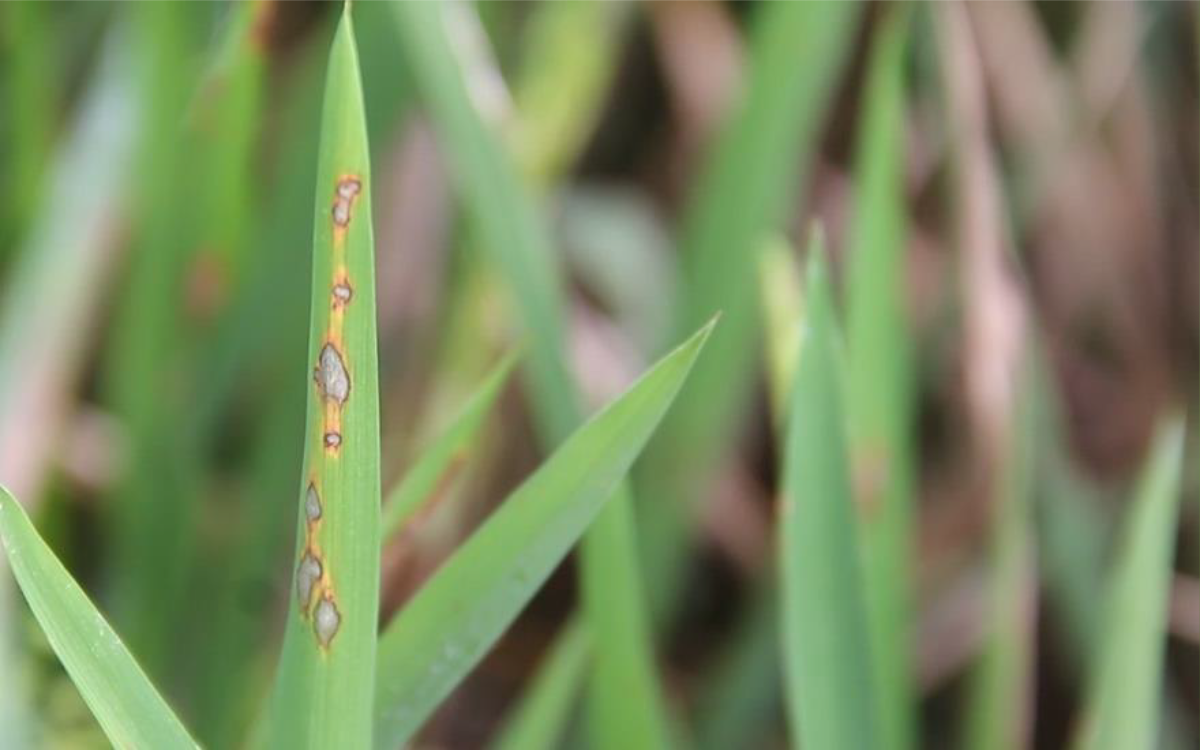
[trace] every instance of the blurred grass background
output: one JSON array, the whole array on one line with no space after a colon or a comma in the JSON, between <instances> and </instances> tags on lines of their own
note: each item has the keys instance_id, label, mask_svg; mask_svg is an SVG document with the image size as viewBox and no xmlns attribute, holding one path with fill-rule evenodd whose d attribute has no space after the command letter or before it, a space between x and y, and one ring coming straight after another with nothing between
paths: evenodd
<instances>
[{"instance_id":1,"label":"blurred grass background","mask_svg":"<svg viewBox=\"0 0 1200 750\"><path fill-rule=\"evenodd\" d=\"M1163 748L1195 747L1200 735L1200 547L1196 440L1185 450L1182 488L1171 491L1168 415L1186 409L1194 437L1200 308L1197 7L1192 3L789 4L700 1L631 3L495 2L397 8L371 1L354 6L373 163L385 495L509 350L524 344L523 377L508 382L469 454L451 461L432 498L384 548L382 613L391 614L574 424L717 310L724 319L616 508L420 735L419 745L476 748L496 739L580 746L587 715L623 731L715 748L784 746L788 734L780 618L776 499L821 472L784 483L792 376L815 327L845 402L826 415L846 431L795 455L848 476L800 496L842 498L855 510L862 593L835 587L820 604L860 622L874 658L830 667L852 684L858 673L876 747L1064 747L1088 727L1089 707L1120 704L1136 684ZM272 673L280 637L304 422L312 199L324 66L339 6L319 3L5 3L0 19L0 480L26 502L40 529L206 746L238 747ZM0 747L104 747L104 740L5 577L0 577ZM803 289L801 270L816 244L828 249L828 290ZM629 686L624 701L578 710L583 682ZM802 545L803 560L846 561L846 548ZM602 628L584 642L571 612L583 603ZM1165 610L1146 637L1137 612ZM826 294L836 321L805 309ZM1111 643L1165 643L1162 656ZM1132 616L1104 600L1119 589Z\"/></svg>"}]
</instances>

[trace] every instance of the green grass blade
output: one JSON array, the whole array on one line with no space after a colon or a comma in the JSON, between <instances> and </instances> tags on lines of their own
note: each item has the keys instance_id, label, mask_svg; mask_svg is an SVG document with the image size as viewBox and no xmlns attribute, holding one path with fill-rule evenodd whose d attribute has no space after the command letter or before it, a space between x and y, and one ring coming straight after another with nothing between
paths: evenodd
<instances>
[{"instance_id":1,"label":"green grass blade","mask_svg":"<svg viewBox=\"0 0 1200 750\"><path fill-rule=\"evenodd\" d=\"M113 31L106 40L94 78L81 97L77 114L47 174L45 199L24 233L23 245L7 271L0 310L0 414L0 480L32 503L39 499L57 437L67 415L64 409L84 361L89 329L87 321L95 315L103 286L95 283L113 259L108 219L116 208L128 174L127 163L132 150L133 99L132 67L121 39ZM25 655L16 648L17 626L8 575L0 575L0 670L11 676L5 699L0 702L0 725L14 746L32 746L33 720L25 676ZM16 9L5 7L3 13L26 13Z\"/></svg>"},{"instance_id":2,"label":"green grass blade","mask_svg":"<svg viewBox=\"0 0 1200 750\"><path fill-rule=\"evenodd\" d=\"M103 401L121 422L129 441L127 469L111 490L112 579L112 617L145 668L171 694L181 676L172 652L180 628L186 627L190 576L196 562L199 503L197 455L185 448L180 424L186 422L187 352L193 338L179 294L197 248L189 241L192 181L178 179L193 170L192 152L182 147L183 113L199 78L197 55L209 9L178 4L131 6L131 45L138 75L141 122L137 126L131 219L135 238L122 277L100 374Z\"/></svg>"},{"instance_id":3,"label":"green grass blade","mask_svg":"<svg viewBox=\"0 0 1200 750\"><path fill-rule=\"evenodd\" d=\"M784 493L780 515L784 661L788 711L793 740L802 747L841 750L877 747L868 638L845 442L837 327L823 249L818 246L811 250L806 293L806 331L797 366L785 460Z\"/></svg>"},{"instance_id":4,"label":"green grass blade","mask_svg":"<svg viewBox=\"0 0 1200 750\"><path fill-rule=\"evenodd\" d=\"M254 148L260 120L261 105L268 53L264 36L274 8L269 0L254 0L231 6L214 57L214 62L201 83L197 99L193 101L188 145L202 158L197 179L199 216L195 240L206 255L203 259L216 269L224 286L234 286L240 282L250 255L247 227L256 205L255 192Z\"/></svg>"},{"instance_id":5,"label":"green grass blade","mask_svg":"<svg viewBox=\"0 0 1200 750\"><path fill-rule=\"evenodd\" d=\"M198 747L106 621L42 539L19 504L4 488L0 486L0 538L19 586L59 658L108 737L117 748L194 748Z\"/></svg>"},{"instance_id":6,"label":"green grass blade","mask_svg":"<svg viewBox=\"0 0 1200 750\"><path fill-rule=\"evenodd\" d=\"M405 743L440 702L492 646L600 512L669 407L711 331L711 323L653 367L620 397L573 434L462 546L397 616L381 637L376 704L378 748L393 748Z\"/></svg>"},{"instance_id":7,"label":"green grass blade","mask_svg":"<svg viewBox=\"0 0 1200 750\"><path fill-rule=\"evenodd\" d=\"M1096 651L1100 623L1095 614L1095 604L1103 597L1102 580L1096 573L1103 568L1104 553L1110 525L1104 511L1113 503L1093 483L1085 478L1071 460L1061 401L1045 346L1043 342L1034 349L1030 381L1032 408L1038 423L1032 428L1037 438L1034 486L1035 490L1038 568L1047 608L1058 623L1056 643L1070 660L1072 674L1077 677Z\"/></svg>"},{"instance_id":8,"label":"green grass blade","mask_svg":"<svg viewBox=\"0 0 1200 750\"><path fill-rule=\"evenodd\" d=\"M204 361L211 364L198 392L196 411L208 419L197 419L195 442L207 449L220 434L222 407L235 397L243 413L248 404L258 409L258 420L246 452L245 479L240 493L225 498L242 523L225 528L226 538L212 549L205 567L215 580L214 618L206 629L206 641L197 661L200 668L194 688L198 737L207 747L234 747L263 707L261 699L270 686L275 658L267 639L273 632L274 599L259 598L249 607L246 593L286 578L295 530L278 521L293 514L296 477L300 475L303 447L294 437L304 431L308 380L301 376L308 362L308 330L294 323L307 317L312 284L310 259L295 252L311 242L311 225L322 98L321 86L333 25L303 48L288 80L275 83L281 99L280 117L289 126L275 138L280 156L270 176L267 200L253 228L254 254L245 283L240 286ZM271 363L265 374L262 362Z\"/></svg>"},{"instance_id":9,"label":"green grass blade","mask_svg":"<svg viewBox=\"0 0 1200 750\"><path fill-rule=\"evenodd\" d=\"M766 377L768 398L775 427L782 433L786 422L796 359L801 340L803 309L801 272L792 245L781 237L769 241L759 255L759 281L765 344Z\"/></svg>"},{"instance_id":10,"label":"green grass blade","mask_svg":"<svg viewBox=\"0 0 1200 750\"><path fill-rule=\"evenodd\" d=\"M509 713L491 746L492 750L553 750L559 746L572 707L575 703L582 674L590 661L590 642L580 620L574 618L565 626L566 630L558 636L534 674L533 683L524 690L517 704Z\"/></svg>"},{"instance_id":11,"label":"green grass blade","mask_svg":"<svg viewBox=\"0 0 1200 750\"><path fill-rule=\"evenodd\" d=\"M505 277L531 341L527 369L529 392L535 396L535 419L543 445L554 447L579 423L581 411L577 392L565 366L563 321L567 319L558 270L547 234L510 160L473 105L463 74L447 35L445 6L429 3L394 3L393 7L415 78L429 106L450 163L485 248ZM662 746L667 743L667 719L655 673L632 526L629 494L623 485L587 534L582 551L584 601L597 654L590 692L594 741L600 747Z\"/></svg>"},{"instance_id":12,"label":"green grass blade","mask_svg":"<svg viewBox=\"0 0 1200 750\"><path fill-rule=\"evenodd\" d=\"M910 6L891 7L873 46L865 98L866 112L859 135L855 180L855 213L847 292L848 398L851 471L863 561L864 580L878 707L880 748L906 750L914 746L915 728L912 668L910 664L913 512L912 493L913 458L910 437L911 393L905 299L904 249L906 240L904 180L905 130L904 99L904 57Z\"/></svg>"},{"instance_id":13,"label":"green grass blade","mask_svg":"<svg viewBox=\"0 0 1200 750\"><path fill-rule=\"evenodd\" d=\"M521 171L540 189L547 189L581 152L596 123L607 90L616 69L622 29L632 10L631 3L619 2L552 2L534 6L528 29L521 40L524 50L513 88L518 124L512 142Z\"/></svg>"},{"instance_id":14,"label":"green grass blade","mask_svg":"<svg viewBox=\"0 0 1200 750\"><path fill-rule=\"evenodd\" d=\"M44 173L48 165L55 136L56 111L62 83L59 67L59 42L52 30L50 6L29 2L13 2L0 7L0 78L10 125L6 133L5 201L0 213L0 265L7 263L13 239L21 237L34 216L41 196Z\"/></svg>"},{"instance_id":15,"label":"green grass blade","mask_svg":"<svg viewBox=\"0 0 1200 750\"><path fill-rule=\"evenodd\" d=\"M372 192L363 101L349 5L345 8L329 57L317 175L310 338L311 377L292 594L289 605L285 641L268 730L269 746L287 748L370 747L371 739L379 587L380 447L373 237L371 209Z\"/></svg>"},{"instance_id":16,"label":"green grass blade","mask_svg":"<svg viewBox=\"0 0 1200 750\"><path fill-rule=\"evenodd\" d=\"M1097 667L1094 673L1076 747L1082 750L1118 750L1155 747L1159 733L1168 598L1172 569L1183 445L1183 427L1181 419L1172 419L1160 428L1139 481L1129 514L1109 590Z\"/></svg>"},{"instance_id":17,"label":"green grass blade","mask_svg":"<svg viewBox=\"0 0 1200 750\"><path fill-rule=\"evenodd\" d=\"M762 742L780 706L781 688L780 651L780 597L778 576L768 574L757 579L749 601L729 639L706 674L695 705L697 747L701 750L719 750L739 744ZM797 362L805 331L802 271L793 249L784 238L769 239L759 256L759 277L764 335L764 359L771 420L779 436L785 437ZM810 244L820 243L819 230L815 229Z\"/></svg>"},{"instance_id":18,"label":"green grass blade","mask_svg":"<svg viewBox=\"0 0 1200 750\"><path fill-rule=\"evenodd\" d=\"M509 356L496 366L472 395L448 427L430 443L401 481L387 496L383 510L381 541L384 545L435 492L455 463L460 462L481 430L516 361L515 357Z\"/></svg>"},{"instance_id":19,"label":"green grass blade","mask_svg":"<svg viewBox=\"0 0 1200 750\"><path fill-rule=\"evenodd\" d=\"M681 401L649 449L644 473L647 498L643 552L653 601L668 601L659 593L675 591L691 526L687 517L709 478L699 468L717 463L738 409L749 399L760 332L757 263L747 261L783 223L787 207L797 205L799 187L804 184L824 114L860 11L859 3L803 2L799 3L766 3L757 7L750 41L745 97L720 136L689 203L681 234L682 284L675 335L690 330L718 310L723 312L722 328L714 336L709 353L681 395Z\"/></svg>"},{"instance_id":20,"label":"green grass blade","mask_svg":"<svg viewBox=\"0 0 1200 750\"><path fill-rule=\"evenodd\" d=\"M1033 537L1030 525L1030 510L1035 456L1042 452L1036 419L1036 365L1029 350L1018 364L1016 401L996 482L993 525L989 541L985 625L986 631L979 660L972 677L965 747L981 750L999 750L1027 747L1029 738L1033 656L1035 579Z\"/></svg>"},{"instance_id":21,"label":"green grass blade","mask_svg":"<svg viewBox=\"0 0 1200 750\"><path fill-rule=\"evenodd\" d=\"M518 301L532 343L525 369L533 393L539 394L538 431L556 441L563 439L578 422L579 405L563 363L564 319L558 268L548 240L510 158L477 111L446 30L446 9L435 3L391 3L393 11L416 81L438 129L437 133L485 249L508 278L513 298Z\"/></svg>"}]
</instances>

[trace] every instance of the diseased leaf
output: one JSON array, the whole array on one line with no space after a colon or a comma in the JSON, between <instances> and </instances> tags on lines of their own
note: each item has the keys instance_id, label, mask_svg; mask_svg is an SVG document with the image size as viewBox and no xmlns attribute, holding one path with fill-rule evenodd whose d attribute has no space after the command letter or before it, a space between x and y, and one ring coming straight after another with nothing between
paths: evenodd
<instances>
[{"instance_id":1,"label":"diseased leaf","mask_svg":"<svg viewBox=\"0 0 1200 750\"><path fill-rule=\"evenodd\" d=\"M309 358L310 380L294 571L284 644L267 731L268 746L284 748L370 747L379 593L380 446L371 177L359 69L349 4L334 38L328 69L317 174Z\"/></svg>"}]
</instances>

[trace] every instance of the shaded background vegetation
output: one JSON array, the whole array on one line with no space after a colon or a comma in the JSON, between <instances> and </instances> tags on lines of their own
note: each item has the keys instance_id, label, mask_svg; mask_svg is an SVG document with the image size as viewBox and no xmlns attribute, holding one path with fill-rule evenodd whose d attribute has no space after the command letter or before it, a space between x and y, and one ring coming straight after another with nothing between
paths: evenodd
<instances>
[{"instance_id":1,"label":"shaded background vegetation","mask_svg":"<svg viewBox=\"0 0 1200 750\"><path fill-rule=\"evenodd\" d=\"M302 447L313 186L323 66L337 9L323 4L0 4L0 185L0 478L35 511L39 526L202 738L219 746L244 723L274 663ZM912 357L914 656L926 747L957 747L965 719L967 683L989 626L989 554L1021 392L1012 383L1022 341L1040 346L1047 386L1039 396L1026 576L1016 598L1029 633L1015 657L1031 666L1020 723L1031 747L1060 748L1074 729L1114 533L1157 423L1170 409L1194 407L1197 390L1198 251L1196 7L1191 4L1020 3L911 6L903 68L902 281ZM763 3L682 2L577 6L497 2L455 8L452 37L476 105L512 155L551 232L567 310L561 325L575 373L593 407L623 387L684 326L734 304L715 388L686 402L635 475L639 509L676 500L695 528L678 568L651 546L642 566L670 592L656 598L659 658L669 703L709 746L781 746L784 723L769 592L781 450L766 342L788 334L759 312L759 259L767 245L796 261L814 223L822 225L838 279L845 281L864 215L856 163L869 98L868 59L894 6L868 5L832 55L829 97L810 92L811 127L787 136L762 217L739 235L738 221L760 215L757 188L732 181L718 197L698 196L726 123L738 113L751 72ZM388 488L498 359L522 340L521 304L480 244L440 122L431 118L397 29L379 3L356 7L375 181L384 480ZM433 503L384 551L384 612L394 611L544 453L535 438L537 390L514 379L479 446L440 482ZM422 735L431 746L476 747L493 734L577 601L576 575L567 564ZM1197 646L1200 636L1195 450L1189 450L1170 609L1163 727L1167 747L1193 747L1200 733ZM104 744L30 619L6 590L7 676L0 700L30 695L54 747ZM745 241L697 260L692 227ZM721 159L750 159L758 134L750 126ZM783 60L771 85L786 89L807 74ZM855 489L871 484L871 462L855 461ZM787 264L761 277L788 285ZM696 204L713 213L710 225L688 215Z\"/></svg>"}]
</instances>

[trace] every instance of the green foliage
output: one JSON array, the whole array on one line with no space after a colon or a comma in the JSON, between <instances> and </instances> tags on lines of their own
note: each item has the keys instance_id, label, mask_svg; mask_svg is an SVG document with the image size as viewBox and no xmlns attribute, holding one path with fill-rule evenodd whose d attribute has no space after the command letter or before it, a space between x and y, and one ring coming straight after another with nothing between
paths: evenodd
<instances>
[{"instance_id":1,"label":"green foliage","mask_svg":"<svg viewBox=\"0 0 1200 750\"><path fill-rule=\"evenodd\" d=\"M480 431L516 360L509 356L495 367L478 389L469 398L458 415L423 451L418 462L409 469L402 480L387 496L383 510L381 541L385 545L424 504L430 501L440 484L445 481L454 464L461 461Z\"/></svg>"},{"instance_id":2,"label":"green foliage","mask_svg":"<svg viewBox=\"0 0 1200 750\"><path fill-rule=\"evenodd\" d=\"M0 487L0 535L9 563L27 601L78 689L114 746L123 750L150 747L169 749L198 747L147 678L117 635L41 538L20 505L4 488Z\"/></svg>"},{"instance_id":3,"label":"green foliage","mask_svg":"<svg viewBox=\"0 0 1200 750\"><path fill-rule=\"evenodd\" d=\"M566 367L564 354L566 307L550 241L510 157L487 127L478 99L480 82L457 60L446 29L448 23L465 23L452 15L454 8L422 3L397 3L392 6L418 84L438 128L444 152L463 192L465 205L479 233L481 244L503 276L530 341L527 374L542 444L552 447L564 439L581 417L578 393ZM660 747L667 743L668 731L648 635L632 521L631 498L622 486L590 531L581 550L584 607L594 647L607 654L593 669L591 697L593 738L599 748ZM460 43L462 56L479 52Z\"/></svg>"},{"instance_id":4,"label":"green foliage","mask_svg":"<svg viewBox=\"0 0 1200 750\"><path fill-rule=\"evenodd\" d=\"M1112 571L1104 613L1104 632L1076 746L1082 750L1111 750L1134 747L1155 747L1160 730L1160 702L1165 644L1164 639L1183 453L1183 424L1178 418L1161 425L1141 475L1123 530L1119 553Z\"/></svg>"},{"instance_id":5,"label":"green foliage","mask_svg":"<svg viewBox=\"0 0 1200 750\"><path fill-rule=\"evenodd\" d=\"M866 84L864 114L858 137L855 171L855 214L847 289L849 453L860 540L876 690L881 748L901 750L915 746L912 666L910 662L913 512L912 508L913 452L910 442L911 384L905 279L906 213L904 187L905 124L904 65L910 6L897 5L890 8L875 40Z\"/></svg>"},{"instance_id":6,"label":"green foliage","mask_svg":"<svg viewBox=\"0 0 1200 750\"><path fill-rule=\"evenodd\" d=\"M371 204L375 188L371 178L360 76L352 22L347 8L335 36L327 74L316 184L309 360L313 368L304 441L305 459L299 492L296 551L294 555L293 593L267 733L269 747L368 747L371 743L380 575L380 431L374 269L375 261Z\"/></svg>"},{"instance_id":7,"label":"green foliage","mask_svg":"<svg viewBox=\"0 0 1200 750\"><path fill-rule=\"evenodd\" d=\"M712 322L650 370L622 396L582 426L470 537L392 622L381 637L378 674L376 747L401 746L457 683L491 647L600 512L674 399L711 331Z\"/></svg>"},{"instance_id":8,"label":"green foliage","mask_svg":"<svg viewBox=\"0 0 1200 750\"><path fill-rule=\"evenodd\" d=\"M805 301L805 335L798 356L791 406L779 524L783 611L783 648L788 715L794 741L803 746L833 750L876 747L878 729L871 668L871 653L854 522L844 423L841 351L829 277L822 244L815 240L810 252Z\"/></svg>"},{"instance_id":9,"label":"green foliage","mask_svg":"<svg viewBox=\"0 0 1200 750\"><path fill-rule=\"evenodd\" d=\"M1189 265L1177 228L1196 204L1161 153L1186 153L1195 78L1177 72L1197 57L1191 8L1106 5L1065 14L1036 4L646 3L641 2L60 4L0 3L0 482L0 670L0 746L69 748L486 746L501 750L761 747L898 750L955 742L979 750L1065 744L1088 750L1194 746L1185 660L1196 646L1184 603L1195 586L1192 494L1183 474L1183 410L1196 389L1178 354L1191 335L1190 285L1159 278ZM1040 346L1016 369L1017 337ZM1143 460L1126 453L1161 425ZM804 253L798 230L815 224L821 233ZM1129 74L1108 91L1113 59ZM1063 721L1045 710L1078 704Z\"/></svg>"},{"instance_id":10,"label":"green foliage","mask_svg":"<svg viewBox=\"0 0 1200 750\"><path fill-rule=\"evenodd\" d=\"M714 336L711 351L681 396L681 403L649 450L645 476L646 496L658 498L645 509L643 546L653 599L666 602L677 587L690 525L687 515L708 478L702 468L721 458L721 439L735 427L730 420L744 404L754 370L759 332L757 295L758 270L754 255L772 233L780 229L786 206L799 200L826 108L847 52L860 9L855 2L768 3L758 7L749 43L745 90L720 132L688 201L680 241L683 266L682 288L675 315L678 336L719 310L725 322Z\"/></svg>"}]
</instances>

